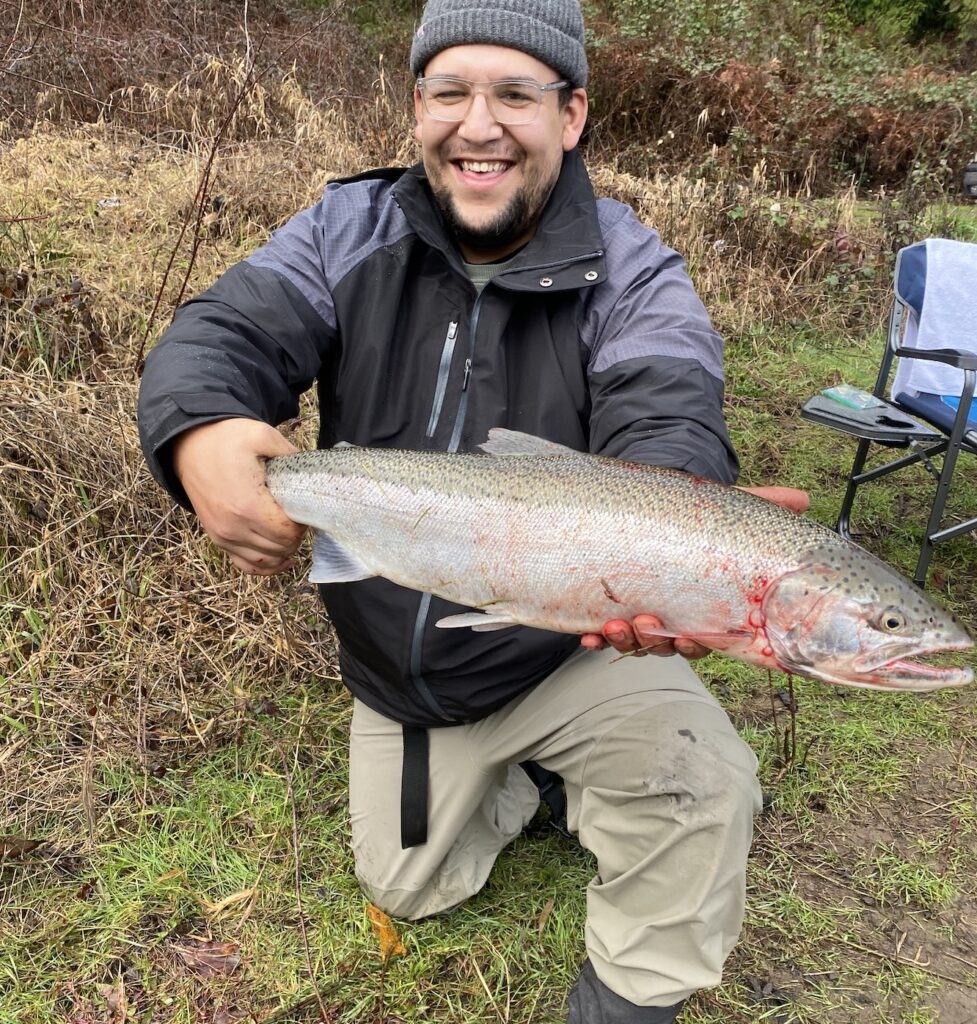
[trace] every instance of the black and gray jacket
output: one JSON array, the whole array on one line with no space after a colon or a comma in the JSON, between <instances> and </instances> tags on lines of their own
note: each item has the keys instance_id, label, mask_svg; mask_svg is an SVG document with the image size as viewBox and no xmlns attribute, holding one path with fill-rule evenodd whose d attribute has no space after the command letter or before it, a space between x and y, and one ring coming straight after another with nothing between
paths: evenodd
<instances>
[{"instance_id":1,"label":"black and gray jacket","mask_svg":"<svg viewBox=\"0 0 977 1024\"><path fill-rule=\"evenodd\" d=\"M437 210L421 167L375 171L329 185L320 203L294 217L260 249L183 307L147 361L139 399L142 446L155 477L184 505L187 499L171 468L167 444L176 434L207 421L242 415L276 424L296 415L299 395L317 381L321 447L341 440L363 445L458 451L476 450L492 426L503 426L541 436L571 447L684 470L728 483L738 467L723 421L722 346L678 256L619 202L595 199L582 161L576 151L568 155L537 232L511 265L477 295ZM322 587L323 600L339 635L341 674L353 693L374 709L410 726L477 720L539 682L579 645L576 637L519 627L495 632L435 629L435 621L459 609L437 598L375 579Z\"/></svg>"}]
</instances>

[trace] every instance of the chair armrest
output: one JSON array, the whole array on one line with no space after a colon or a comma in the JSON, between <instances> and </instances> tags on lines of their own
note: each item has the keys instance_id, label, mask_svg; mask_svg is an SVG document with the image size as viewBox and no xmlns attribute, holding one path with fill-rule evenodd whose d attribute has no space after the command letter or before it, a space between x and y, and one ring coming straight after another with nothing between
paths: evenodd
<instances>
[{"instance_id":1,"label":"chair armrest","mask_svg":"<svg viewBox=\"0 0 977 1024\"><path fill-rule=\"evenodd\" d=\"M921 349L912 347L898 346L893 353L898 356L933 361L938 361L965 370L977 370L977 354L959 349Z\"/></svg>"}]
</instances>

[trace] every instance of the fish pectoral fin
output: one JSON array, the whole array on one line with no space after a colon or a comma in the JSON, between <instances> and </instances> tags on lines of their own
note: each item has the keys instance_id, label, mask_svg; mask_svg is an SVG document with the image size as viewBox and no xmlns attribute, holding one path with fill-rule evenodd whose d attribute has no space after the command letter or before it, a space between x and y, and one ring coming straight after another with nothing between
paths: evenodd
<instances>
[{"instance_id":1,"label":"fish pectoral fin","mask_svg":"<svg viewBox=\"0 0 977 1024\"><path fill-rule=\"evenodd\" d=\"M588 453L582 453L561 444L543 439L534 435L505 428L493 428L489 430L488 440L480 445L481 450L492 455L537 456L561 456L572 455L586 458Z\"/></svg>"},{"instance_id":2,"label":"fish pectoral fin","mask_svg":"<svg viewBox=\"0 0 977 1024\"><path fill-rule=\"evenodd\" d=\"M314 537L312 550L313 558L309 579L312 583L345 583L371 578L377 575L374 571L368 568L355 554L344 548L328 534L317 531Z\"/></svg>"},{"instance_id":3,"label":"fish pectoral fin","mask_svg":"<svg viewBox=\"0 0 977 1024\"><path fill-rule=\"evenodd\" d=\"M475 631L494 631L518 624L512 618L501 613L467 612L444 617L436 622L436 626L442 628L458 628L469 627Z\"/></svg>"}]
</instances>

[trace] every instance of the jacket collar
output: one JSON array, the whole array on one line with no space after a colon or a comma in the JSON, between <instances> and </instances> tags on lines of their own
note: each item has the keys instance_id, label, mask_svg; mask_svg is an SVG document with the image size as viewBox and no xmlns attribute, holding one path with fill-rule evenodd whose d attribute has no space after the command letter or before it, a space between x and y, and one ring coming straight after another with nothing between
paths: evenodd
<instances>
[{"instance_id":1,"label":"jacket collar","mask_svg":"<svg viewBox=\"0 0 977 1024\"><path fill-rule=\"evenodd\" d=\"M595 196L579 150L575 149L564 156L560 174L544 210L534 236L519 253L510 269L493 279L493 283L515 290L544 292L585 287L600 283L606 276L603 241L598 221ZM432 193L422 164L417 164L404 173L393 189L395 198L411 226L425 243L442 252L456 271L465 274L460 253L448 231Z\"/></svg>"}]
</instances>

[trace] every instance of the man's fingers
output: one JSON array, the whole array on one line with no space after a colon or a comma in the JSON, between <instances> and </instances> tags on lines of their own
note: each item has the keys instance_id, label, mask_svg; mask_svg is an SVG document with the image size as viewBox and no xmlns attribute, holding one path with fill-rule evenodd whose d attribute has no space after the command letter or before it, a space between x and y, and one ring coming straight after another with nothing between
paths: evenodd
<instances>
[{"instance_id":1,"label":"man's fingers","mask_svg":"<svg viewBox=\"0 0 977 1024\"><path fill-rule=\"evenodd\" d=\"M600 650L605 648L607 644L603 637L599 634L591 633L581 635L580 642L582 646L590 650Z\"/></svg>"},{"instance_id":2,"label":"man's fingers","mask_svg":"<svg viewBox=\"0 0 977 1024\"><path fill-rule=\"evenodd\" d=\"M689 660L697 660L702 658L710 653L710 649L689 638L680 637L675 639L673 642L675 652Z\"/></svg>"},{"instance_id":3,"label":"man's fingers","mask_svg":"<svg viewBox=\"0 0 977 1024\"><path fill-rule=\"evenodd\" d=\"M742 489L795 512L802 513L806 512L810 506L810 498L807 492L794 488L779 486L762 486L760 487L746 487Z\"/></svg>"},{"instance_id":4,"label":"man's fingers","mask_svg":"<svg viewBox=\"0 0 977 1024\"><path fill-rule=\"evenodd\" d=\"M643 654L647 653L672 654L674 650L670 639L664 638L654 631L663 628L660 620L651 615L640 615L635 617L633 623L622 619L611 620L603 626L603 636L609 644L622 654Z\"/></svg>"},{"instance_id":5,"label":"man's fingers","mask_svg":"<svg viewBox=\"0 0 977 1024\"><path fill-rule=\"evenodd\" d=\"M581 636L581 645L588 649L599 650L609 645L622 654L667 656L678 654L690 660L696 660L708 654L710 650L689 637L674 638L662 635L663 624L659 618L650 614L636 615L632 623L622 619L611 620L605 623L601 634L592 633Z\"/></svg>"},{"instance_id":6,"label":"man's fingers","mask_svg":"<svg viewBox=\"0 0 977 1024\"><path fill-rule=\"evenodd\" d=\"M245 418L230 418L192 428L174 440L172 452L173 465L204 528L218 547L227 552L236 566L249 573L268 575L287 569L306 531L305 527L289 519L268 490L265 477L265 462L271 457L296 451L295 447L269 424Z\"/></svg>"},{"instance_id":7,"label":"man's fingers","mask_svg":"<svg viewBox=\"0 0 977 1024\"><path fill-rule=\"evenodd\" d=\"M678 652L674 638L663 636L660 631L664 628L663 623L655 615L643 614L635 617L633 621L636 649L636 653L649 654L660 656L670 656Z\"/></svg>"},{"instance_id":8,"label":"man's fingers","mask_svg":"<svg viewBox=\"0 0 977 1024\"><path fill-rule=\"evenodd\" d=\"M290 554L271 555L253 548L241 547L224 549L235 566L248 574L259 575L273 575L287 570L295 566L298 562Z\"/></svg>"},{"instance_id":9,"label":"man's fingers","mask_svg":"<svg viewBox=\"0 0 977 1024\"><path fill-rule=\"evenodd\" d=\"M291 557L298 548L306 531L306 527L295 524L283 517L265 517L221 519L204 514L199 517L203 526L216 545L227 552L240 555L250 561L255 559L282 560Z\"/></svg>"},{"instance_id":10,"label":"man's fingers","mask_svg":"<svg viewBox=\"0 0 977 1024\"><path fill-rule=\"evenodd\" d=\"M608 621L604 626L602 632L606 640L616 649L622 652L633 650L638 646L631 624L622 619Z\"/></svg>"}]
</instances>

